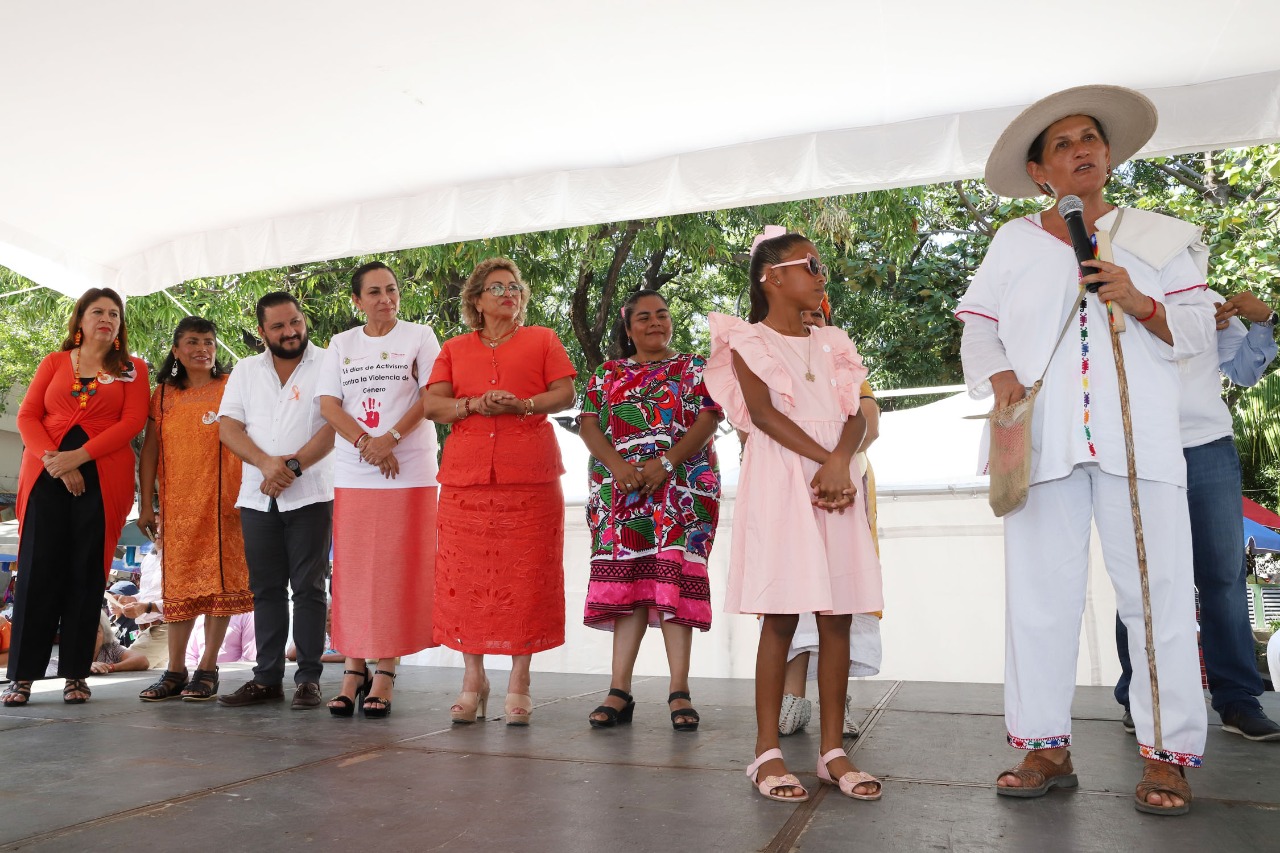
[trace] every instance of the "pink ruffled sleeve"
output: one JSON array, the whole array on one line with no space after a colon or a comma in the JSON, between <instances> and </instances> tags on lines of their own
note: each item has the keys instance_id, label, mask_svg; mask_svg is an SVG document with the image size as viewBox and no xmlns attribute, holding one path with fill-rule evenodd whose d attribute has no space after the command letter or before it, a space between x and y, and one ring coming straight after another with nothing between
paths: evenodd
<instances>
[{"instance_id":1,"label":"pink ruffled sleeve","mask_svg":"<svg viewBox=\"0 0 1280 853\"><path fill-rule=\"evenodd\" d=\"M846 332L836 327L825 327L814 331L820 334L816 340L830 347L833 360L841 411L847 417L852 417L860 411L861 386L869 373L861 357Z\"/></svg>"},{"instance_id":2,"label":"pink ruffled sleeve","mask_svg":"<svg viewBox=\"0 0 1280 853\"><path fill-rule=\"evenodd\" d=\"M721 406L728 420L736 428L749 431L754 429L733 364L732 353L737 352L749 369L771 389L777 410L788 415L794 406L791 375L775 359L760 331L755 325L725 314L711 313L708 317L711 338L710 355L704 370L703 378L712 399Z\"/></svg>"}]
</instances>

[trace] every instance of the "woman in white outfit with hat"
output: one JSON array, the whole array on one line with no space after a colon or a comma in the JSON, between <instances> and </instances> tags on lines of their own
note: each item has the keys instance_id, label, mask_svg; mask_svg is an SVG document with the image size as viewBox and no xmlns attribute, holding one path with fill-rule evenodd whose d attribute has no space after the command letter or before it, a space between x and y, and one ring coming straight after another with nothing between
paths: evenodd
<instances>
[{"instance_id":1,"label":"woman in white outfit with hat","mask_svg":"<svg viewBox=\"0 0 1280 853\"><path fill-rule=\"evenodd\" d=\"M1044 373L1032 423L1030 487L1024 504L1005 515L1006 637L1005 719L1009 744L1028 752L1018 765L997 777L997 794L1037 798L1052 788L1077 785L1068 749L1080 627L1085 598L1091 521L1096 524L1134 661L1146 660L1144 621L1135 533L1127 476L1128 458L1106 302L1123 315L1128 329L1118 336L1128 380L1139 507L1143 518L1163 740L1155 741L1151 684L1146 667L1135 667L1131 701L1144 768L1134 799L1137 810L1168 815L1188 812L1192 796L1182 769L1200 766L1207 725L1197 657L1189 523L1179 431L1179 361L1213 345L1212 305L1203 297L1205 270L1198 229L1179 221L1138 210L1120 211L1102 195L1113 167L1133 155L1155 132L1155 106L1139 92L1113 86L1085 86L1050 95L1025 110L1001 135L987 163L986 181L993 192L1010 197L1052 196L1056 204L1040 213L1014 220L1001 227L955 313L965 322L961 359L972 396L994 395L996 410L1013 404ZM1114 261L1088 260L1083 278L1057 201L1073 194L1083 202L1083 223L1088 232L1108 231L1114 248ZM1097 286L1081 297L1080 285Z\"/></svg>"}]
</instances>

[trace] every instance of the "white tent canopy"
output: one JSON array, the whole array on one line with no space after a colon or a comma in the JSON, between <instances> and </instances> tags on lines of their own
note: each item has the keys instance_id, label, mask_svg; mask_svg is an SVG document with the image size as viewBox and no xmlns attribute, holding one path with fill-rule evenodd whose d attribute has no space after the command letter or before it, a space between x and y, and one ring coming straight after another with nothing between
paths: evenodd
<instances>
[{"instance_id":1,"label":"white tent canopy","mask_svg":"<svg viewBox=\"0 0 1280 853\"><path fill-rule=\"evenodd\" d=\"M97 285L143 295L188 279L356 254L623 219L926 183L978 175L999 131L1024 104L1059 88L1095 81L1143 89L1160 107L1161 125L1144 155L1267 142L1280 138L1280 2L1240 0L1210 6L1188 0L1129 0L1050 6L1002 0L966 5L944 0L772 3L755 0L688 0L429 3L407 0L358 3L329 0L224 0L215 4L177 4L163 0L0 2L0 264L69 295Z\"/></svg>"}]
</instances>

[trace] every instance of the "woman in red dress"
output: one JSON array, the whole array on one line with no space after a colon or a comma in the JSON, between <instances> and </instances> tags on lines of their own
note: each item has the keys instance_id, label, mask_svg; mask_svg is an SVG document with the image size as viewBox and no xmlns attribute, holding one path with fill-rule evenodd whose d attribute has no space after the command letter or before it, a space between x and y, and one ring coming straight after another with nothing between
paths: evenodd
<instances>
[{"instance_id":1,"label":"woman in red dress","mask_svg":"<svg viewBox=\"0 0 1280 853\"><path fill-rule=\"evenodd\" d=\"M563 645L565 624L563 567L564 505L559 479L564 470L552 426L546 416L573 405L575 370L556 334L548 328L523 325L530 293L514 263L506 258L491 258L478 264L462 290L462 316L475 331L446 341L431 372L426 399L427 418L453 427L444 449L440 473L434 626L434 641L464 653L465 669L462 692L451 709L453 722L471 723L484 714L490 689L484 667L484 654L511 655L512 665L505 706L507 725L527 725L533 709L529 670L533 653Z\"/></svg>"},{"instance_id":2,"label":"woman in red dress","mask_svg":"<svg viewBox=\"0 0 1280 853\"><path fill-rule=\"evenodd\" d=\"M17 509L20 526L18 572L8 676L12 682L2 698L5 707L26 705L32 682L45 676L56 635L60 638L58 676L66 680L62 698L69 704L82 704L91 696L85 678L90 674L106 577L134 495L134 455L129 443L145 426L149 386L145 362L129 354L123 301L112 289L90 289L77 302L62 347L42 360L21 404L17 418L24 449L19 478Z\"/></svg>"}]
</instances>

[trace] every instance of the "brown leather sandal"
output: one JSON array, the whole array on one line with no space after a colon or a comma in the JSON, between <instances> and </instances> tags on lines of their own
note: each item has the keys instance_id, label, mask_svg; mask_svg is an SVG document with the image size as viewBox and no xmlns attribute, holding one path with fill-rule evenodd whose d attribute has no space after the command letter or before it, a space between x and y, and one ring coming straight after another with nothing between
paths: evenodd
<instances>
[{"instance_id":1,"label":"brown leather sandal","mask_svg":"<svg viewBox=\"0 0 1280 853\"><path fill-rule=\"evenodd\" d=\"M1149 814L1169 816L1183 815L1189 812L1192 800L1191 789L1185 777L1184 767L1150 759L1145 759L1143 776L1136 789L1134 805L1136 810ZM1179 797L1183 800L1183 806L1159 806L1146 801L1153 792Z\"/></svg>"},{"instance_id":2,"label":"brown leather sandal","mask_svg":"<svg viewBox=\"0 0 1280 853\"><path fill-rule=\"evenodd\" d=\"M1043 755L1043 749L1029 752L1014 768L1004 771L997 779L996 791L998 795L1020 798L1035 798L1043 796L1053 787L1076 787L1079 781L1074 773L1069 750L1060 765ZM1022 782L1019 787L1008 787L998 785L999 779L1009 775L1013 776Z\"/></svg>"}]
</instances>

